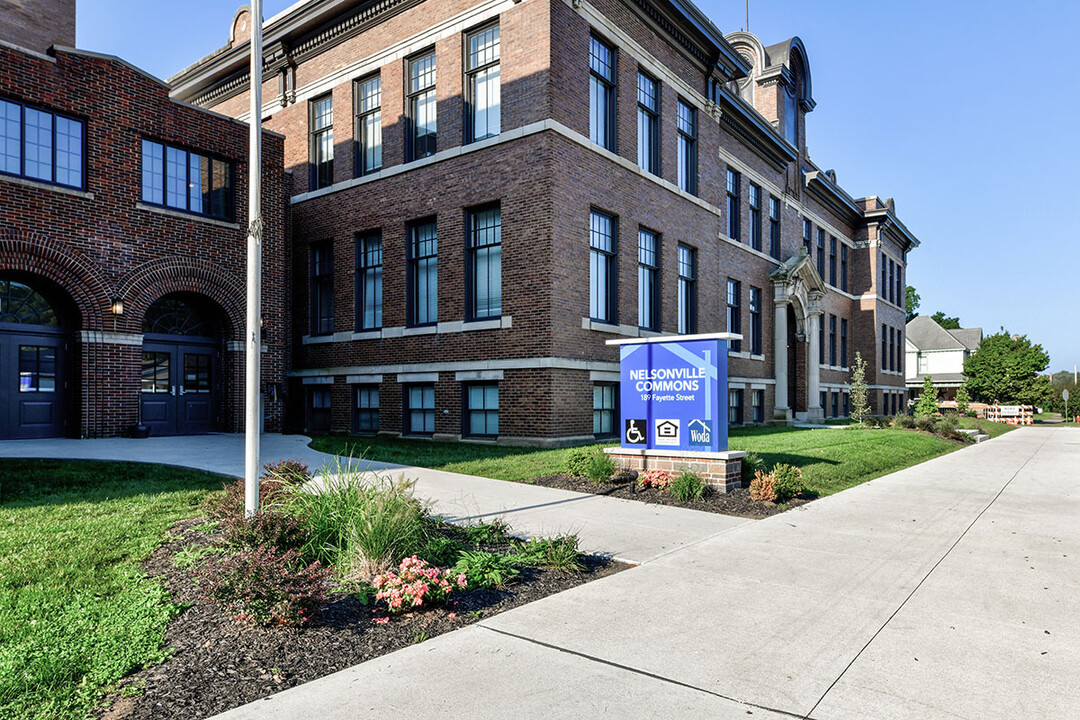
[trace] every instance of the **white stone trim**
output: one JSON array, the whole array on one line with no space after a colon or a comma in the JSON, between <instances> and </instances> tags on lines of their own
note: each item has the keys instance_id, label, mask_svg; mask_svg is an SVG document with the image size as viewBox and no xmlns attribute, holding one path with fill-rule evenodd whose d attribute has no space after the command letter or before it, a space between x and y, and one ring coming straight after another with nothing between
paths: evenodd
<instances>
[{"instance_id":1,"label":"white stone trim","mask_svg":"<svg viewBox=\"0 0 1080 720\"><path fill-rule=\"evenodd\" d=\"M715 452L709 451L671 450L626 448L620 447L610 447L604 449L605 452L623 455L634 455L642 457L660 457L706 459L731 460L745 458L747 451L719 451Z\"/></svg>"},{"instance_id":2,"label":"white stone trim","mask_svg":"<svg viewBox=\"0 0 1080 720\"><path fill-rule=\"evenodd\" d=\"M242 352L246 351L246 344L244 341L234 340L230 340L225 343L225 347L226 351ZM261 353L269 353L269 346L264 343L261 347Z\"/></svg>"},{"instance_id":3,"label":"white stone trim","mask_svg":"<svg viewBox=\"0 0 1080 720\"><path fill-rule=\"evenodd\" d=\"M357 374L346 376L346 384L381 384L383 381L383 376L380 374Z\"/></svg>"},{"instance_id":4,"label":"white stone trim","mask_svg":"<svg viewBox=\"0 0 1080 720\"><path fill-rule=\"evenodd\" d=\"M621 376L620 372L599 371L590 371L590 382L610 382L617 383L621 381Z\"/></svg>"},{"instance_id":5,"label":"white stone trim","mask_svg":"<svg viewBox=\"0 0 1080 720\"><path fill-rule=\"evenodd\" d=\"M241 226L239 223L229 222L206 216L172 209L155 205L146 204L138 201L134 204L136 209L180 219L203 223L229 229L240 230Z\"/></svg>"},{"instance_id":6,"label":"white stone trim","mask_svg":"<svg viewBox=\"0 0 1080 720\"><path fill-rule=\"evenodd\" d=\"M334 377L305 377L302 381L302 385L330 385L334 384Z\"/></svg>"},{"instance_id":7,"label":"white stone trim","mask_svg":"<svg viewBox=\"0 0 1080 720\"><path fill-rule=\"evenodd\" d=\"M81 330L79 336L80 341L85 344L110 344L130 346L142 346L145 337L140 333L126 333L88 330Z\"/></svg>"},{"instance_id":8,"label":"white stone trim","mask_svg":"<svg viewBox=\"0 0 1080 720\"><path fill-rule=\"evenodd\" d=\"M504 379L502 370L487 370L485 371L460 371L455 374L455 380L459 382L498 381L502 381Z\"/></svg>"},{"instance_id":9,"label":"white stone trim","mask_svg":"<svg viewBox=\"0 0 1080 720\"><path fill-rule=\"evenodd\" d=\"M658 334L650 334L650 336L635 340L610 340L606 341L605 345L621 345L670 342L675 341L722 340L739 340L743 339L743 335L724 332L719 333L712 333L690 334L685 335L671 334L660 335Z\"/></svg>"},{"instance_id":10,"label":"white stone trim","mask_svg":"<svg viewBox=\"0 0 1080 720\"><path fill-rule=\"evenodd\" d=\"M512 328L512 316L508 315L488 320L474 321L451 321L418 327L397 326L367 331L340 331L327 335L304 335L301 339L303 345L311 345L385 339L412 336L447 334L476 331L507 329Z\"/></svg>"},{"instance_id":11,"label":"white stone trim","mask_svg":"<svg viewBox=\"0 0 1080 720\"><path fill-rule=\"evenodd\" d=\"M474 361L459 361L424 363L412 363L360 366L341 366L293 370L288 373L288 377L302 377L335 376L363 374L380 374L395 375L413 373L431 373L479 370L527 370L550 369L589 371L602 371L618 373L620 363L570 358L546 357L536 358L517 358Z\"/></svg>"},{"instance_id":12,"label":"white stone trim","mask_svg":"<svg viewBox=\"0 0 1080 720\"><path fill-rule=\"evenodd\" d=\"M413 372L411 373L399 373L396 378L398 383L434 383L439 381L439 372Z\"/></svg>"},{"instance_id":13,"label":"white stone trim","mask_svg":"<svg viewBox=\"0 0 1080 720\"><path fill-rule=\"evenodd\" d=\"M90 200L94 200L94 193L71 187L44 182L24 177L4 174L0 174L0 181L31 188L38 189Z\"/></svg>"},{"instance_id":14,"label":"white stone trim","mask_svg":"<svg viewBox=\"0 0 1080 720\"><path fill-rule=\"evenodd\" d=\"M759 378L737 377L729 377L728 382L731 383L740 383L754 385L760 385L762 386L754 389L764 389L765 386L777 384L775 378Z\"/></svg>"}]
</instances>

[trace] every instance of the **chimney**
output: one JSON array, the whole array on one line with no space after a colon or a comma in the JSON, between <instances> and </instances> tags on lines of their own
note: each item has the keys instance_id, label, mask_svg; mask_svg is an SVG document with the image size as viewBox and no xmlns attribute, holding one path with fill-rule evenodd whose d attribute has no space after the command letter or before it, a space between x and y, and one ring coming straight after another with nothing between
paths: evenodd
<instances>
[{"instance_id":1,"label":"chimney","mask_svg":"<svg viewBox=\"0 0 1080 720\"><path fill-rule=\"evenodd\" d=\"M74 47L76 42L76 0L0 0L0 40L43 54L53 45Z\"/></svg>"}]
</instances>

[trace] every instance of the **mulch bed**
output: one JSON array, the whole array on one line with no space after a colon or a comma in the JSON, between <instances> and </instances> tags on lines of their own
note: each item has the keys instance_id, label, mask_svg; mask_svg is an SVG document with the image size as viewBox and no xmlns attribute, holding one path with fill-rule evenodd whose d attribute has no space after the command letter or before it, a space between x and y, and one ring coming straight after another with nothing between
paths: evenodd
<instances>
[{"instance_id":1,"label":"mulch bed","mask_svg":"<svg viewBox=\"0 0 1080 720\"><path fill-rule=\"evenodd\" d=\"M432 609L396 617L381 625L374 619L386 613L361 604L352 594L342 592L330 596L322 613L306 626L298 628L265 628L240 625L218 607L201 598L189 569L176 568L172 559L179 550L211 544L213 537L195 529L204 519L183 520L171 529L170 539L143 564L150 577L160 577L176 602L189 606L167 625L165 644L174 651L170 660L135 673L121 681L118 691L109 695L95 715L104 720L141 719L200 720L450 631L569 588L628 569L628 565L597 556L583 556L586 571L576 574L523 568L519 578L502 590L469 590L456 593L453 607Z\"/></svg>"},{"instance_id":2,"label":"mulch bed","mask_svg":"<svg viewBox=\"0 0 1080 720\"><path fill-rule=\"evenodd\" d=\"M782 507L776 504L751 500L748 488L739 488L726 493L719 493L707 488L705 496L700 500L683 502L673 497L669 492L655 488L640 488L629 482L609 483L594 483L587 479L563 474L536 477L527 482L531 484L585 493L589 493L641 502L681 507L696 510L755 519L768 517L809 502L813 499L805 497L792 499Z\"/></svg>"}]
</instances>

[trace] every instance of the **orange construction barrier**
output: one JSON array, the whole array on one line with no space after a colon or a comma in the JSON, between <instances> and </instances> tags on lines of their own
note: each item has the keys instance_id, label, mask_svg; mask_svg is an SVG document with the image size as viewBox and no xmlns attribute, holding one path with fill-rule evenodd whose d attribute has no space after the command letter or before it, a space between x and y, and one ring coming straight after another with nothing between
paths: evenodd
<instances>
[{"instance_id":1,"label":"orange construction barrier","mask_svg":"<svg viewBox=\"0 0 1080 720\"><path fill-rule=\"evenodd\" d=\"M986 419L991 421L1000 422L1016 426L1027 425L1033 425L1034 407L1029 405L992 405L986 408Z\"/></svg>"}]
</instances>

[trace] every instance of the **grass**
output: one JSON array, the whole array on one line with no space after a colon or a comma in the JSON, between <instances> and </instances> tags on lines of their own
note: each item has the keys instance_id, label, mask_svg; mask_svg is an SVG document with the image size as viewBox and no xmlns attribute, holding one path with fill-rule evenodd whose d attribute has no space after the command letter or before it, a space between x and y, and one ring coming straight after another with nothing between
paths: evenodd
<instances>
[{"instance_id":1,"label":"grass","mask_svg":"<svg viewBox=\"0 0 1080 720\"><path fill-rule=\"evenodd\" d=\"M961 417L959 427L963 429L980 429L992 438L996 438L1017 428L1017 426L987 420L978 418Z\"/></svg>"},{"instance_id":2,"label":"grass","mask_svg":"<svg viewBox=\"0 0 1080 720\"><path fill-rule=\"evenodd\" d=\"M731 431L729 445L732 450L752 450L760 454L768 466L782 462L802 467L808 488L821 495L831 494L874 478L924 461L958 448L955 443L910 430L841 428L831 429L763 428L739 428ZM459 443L442 443L379 437L371 439L339 435L323 435L313 439L311 447L329 453L363 455L370 460L418 466L505 480L520 481L564 471L568 449L545 450Z\"/></svg>"},{"instance_id":3,"label":"grass","mask_svg":"<svg viewBox=\"0 0 1080 720\"><path fill-rule=\"evenodd\" d=\"M163 541L166 529L178 520L198 514L198 507L210 490L220 489L223 477L204 472L136 463L22 460L5 459L0 466L0 685L0 717L11 720L80 719L86 717L108 687L133 670L165 659L169 652L162 647L166 622L178 612L160 583L145 577L140 563Z\"/></svg>"}]
</instances>

